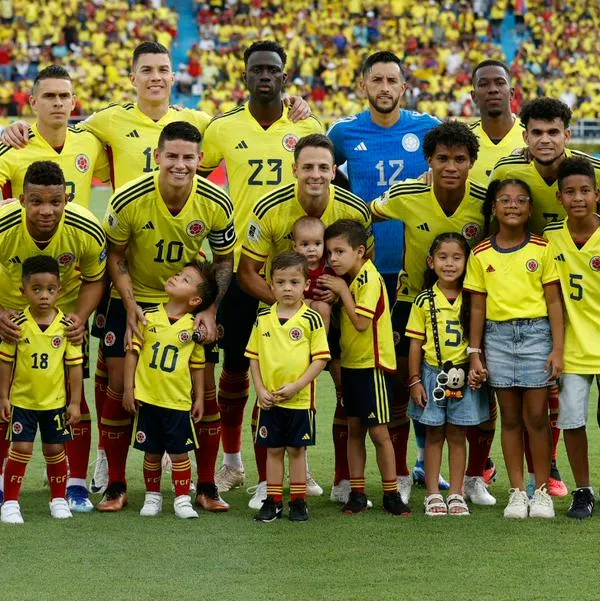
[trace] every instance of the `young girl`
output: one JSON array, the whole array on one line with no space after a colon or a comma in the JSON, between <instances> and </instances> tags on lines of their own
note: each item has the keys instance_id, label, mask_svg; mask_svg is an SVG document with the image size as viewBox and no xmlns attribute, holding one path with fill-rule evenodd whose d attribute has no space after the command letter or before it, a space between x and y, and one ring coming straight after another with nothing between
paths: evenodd
<instances>
[{"instance_id":1,"label":"young girl","mask_svg":"<svg viewBox=\"0 0 600 601\"><path fill-rule=\"evenodd\" d=\"M489 419L489 400L485 388L473 390L466 385L468 362L467 348L468 302L464 302L462 288L469 248L467 241L461 234L451 232L438 235L430 247L425 278L426 289L417 296L412 306L405 335L411 338L409 352L409 389L410 395L409 416L427 427L425 454L425 474L427 493L425 500L425 513L429 516L453 515L466 517L470 512L462 493L466 464L466 427L482 423ZM444 440L448 440L450 476L450 487L446 503L439 491L439 478Z\"/></svg>"},{"instance_id":2,"label":"young girl","mask_svg":"<svg viewBox=\"0 0 600 601\"><path fill-rule=\"evenodd\" d=\"M486 210L497 222L497 232L474 248L468 263L465 289L471 292L470 361L469 383L476 387L486 379L495 390L500 404L502 447L511 487L508 504L503 514L508 518L544 517L554 517L554 506L545 486L550 475L551 437L548 413L548 388L561 373L563 362L563 311L555 262L546 240L528 232L528 221L532 211L531 195L528 185L519 180L492 181L487 193ZM529 505L524 485L523 458L525 429L529 437L537 489ZM486 351L482 354L483 341Z\"/></svg>"}]
</instances>

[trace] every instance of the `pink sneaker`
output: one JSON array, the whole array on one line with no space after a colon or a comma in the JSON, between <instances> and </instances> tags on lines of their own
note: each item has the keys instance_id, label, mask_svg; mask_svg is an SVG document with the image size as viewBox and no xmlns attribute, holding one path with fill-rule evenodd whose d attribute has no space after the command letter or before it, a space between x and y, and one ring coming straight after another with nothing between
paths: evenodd
<instances>
[{"instance_id":1,"label":"pink sneaker","mask_svg":"<svg viewBox=\"0 0 600 601\"><path fill-rule=\"evenodd\" d=\"M548 481L548 491L551 496L560 497L564 497L568 495L568 490L565 484L562 480L558 480L554 478L550 477Z\"/></svg>"}]
</instances>

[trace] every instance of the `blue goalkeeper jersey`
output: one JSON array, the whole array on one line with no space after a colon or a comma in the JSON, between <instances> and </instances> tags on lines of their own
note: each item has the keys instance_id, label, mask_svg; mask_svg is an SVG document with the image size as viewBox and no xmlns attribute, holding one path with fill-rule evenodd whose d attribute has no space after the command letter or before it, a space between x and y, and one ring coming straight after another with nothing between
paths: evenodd
<instances>
[{"instance_id":1,"label":"blue goalkeeper jersey","mask_svg":"<svg viewBox=\"0 0 600 601\"><path fill-rule=\"evenodd\" d=\"M347 162L347 173L352 192L368 202L380 196L390 188L393 183L409 178L417 178L430 168L423 154L423 142L427 132L442 122L430 115L402 109L400 118L394 126L388 128L382 127L372 121L370 110L343 119L334 124L327 134L335 146L336 163L338 167ZM375 263L381 274L396 274L402 269L404 246L404 225L396 220L373 224L376 243Z\"/></svg>"}]
</instances>

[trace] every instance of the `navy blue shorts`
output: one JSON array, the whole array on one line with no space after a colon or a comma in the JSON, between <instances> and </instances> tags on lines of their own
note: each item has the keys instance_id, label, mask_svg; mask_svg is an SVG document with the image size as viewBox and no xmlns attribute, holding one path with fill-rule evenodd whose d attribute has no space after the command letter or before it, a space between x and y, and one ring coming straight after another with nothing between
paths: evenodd
<instances>
[{"instance_id":1,"label":"navy blue shorts","mask_svg":"<svg viewBox=\"0 0 600 601\"><path fill-rule=\"evenodd\" d=\"M315 413L312 409L291 409L275 406L267 410L259 409L256 432L256 442L271 448L294 447L314 446L316 438Z\"/></svg>"},{"instance_id":2,"label":"navy blue shorts","mask_svg":"<svg viewBox=\"0 0 600 601\"><path fill-rule=\"evenodd\" d=\"M408 357L410 344L410 339L406 336L405 332L412 306L412 302L400 301L396 301L392 308L391 317L396 355L402 357Z\"/></svg>"},{"instance_id":3,"label":"navy blue shorts","mask_svg":"<svg viewBox=\"0 0 600 601\"><path fill-rule=\"evenodd\" d=\"M357 369L341 367L341 374L343 399L346 416L360 419L361 423L370 427L389 423L391 419L390 406L393 390L392 375L378 368L367 368Z\"/></svg>"},{"instance_id":4,"label":"navy blue shorts","mask_svg":"<svg viewBox=\"0 0 600 601\"><path fill-rule=\"evenodd\" d=\"M67 416L66 407L48 410L35 410L12 406L10 425L8 432L8 437L11 442L34 442L38 427L40 431L40 436L43 443L50 444L61 444L72 439L72 433L71 426L67 424Z\"/></svg>"},{"instance_id":5,"label":"navy blue shorts","mask_svg":"<svg viewBox=\"0 0 600 601\"><path fill-rule=\"evenodd\" d=\"M165 452L172 454L181 454L186 453L197 448L198 446L190 411L176 410L142 403L139 407L134 423L132 439L132 446L137 449L148 453L161 455Z\"/></svg>"}]
</instances>

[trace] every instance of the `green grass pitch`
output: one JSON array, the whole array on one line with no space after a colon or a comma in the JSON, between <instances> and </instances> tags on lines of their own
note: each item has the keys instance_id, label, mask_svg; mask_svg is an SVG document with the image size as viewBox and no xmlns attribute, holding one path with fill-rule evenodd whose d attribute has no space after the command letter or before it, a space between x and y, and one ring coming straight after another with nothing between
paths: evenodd
<instances>
[{"instance_id":1,"label":"green grass pitch","mask_svg":"<svg viewBox=\"0 0 600 601\"><path fill-rule=\"evenodd\" d=\"M216 599L226 601L282 600L334 601L441 600L590 601L600 599L595 575L597 543L600 538L600 515L581 524L564 517L570 499L555 500L556 520L509 522L501 517L508 489L498 437L493 452L501 474L492 489L499 502L494 508L474 507L470 518L425 518L422 510L423 490L412 492L413 518L392 518L381 510L381 487L371 449L369 455L367 488L376 507L360 516L344 516L328 498L332 479L333 453L330 432L335 396L327 373L319 379L318 445L309 453L313 472L326 491L323 497L309 499L312 514L309 523L297 524L284 519L273 524L254 524L244 489L224 495L233 507L227 515L202 514L198 520L182 521L173 517L171 488L165 477L163 484L165 503L161 518L143 519L137 514L143 502L142 453L131 450L128 465L130 506L120 514L77 515L64 523L49 518L47 489L42 488L43 463L39 447L29 468L22 497L24 527L0 526L0 601L200 601ZM600 438L595 418L596 394L590 412L590 449L593 483L600 482ZM256 474L251 447L248 422L244 431L244 453L248 485L254 484ZM95 191L94 210L101 216L108 195L104 189ZM573 484L562 442L559 465L570 488ZM93 381L87 381L87 398L93 406Z\"/></svg>"}]
</instances>

